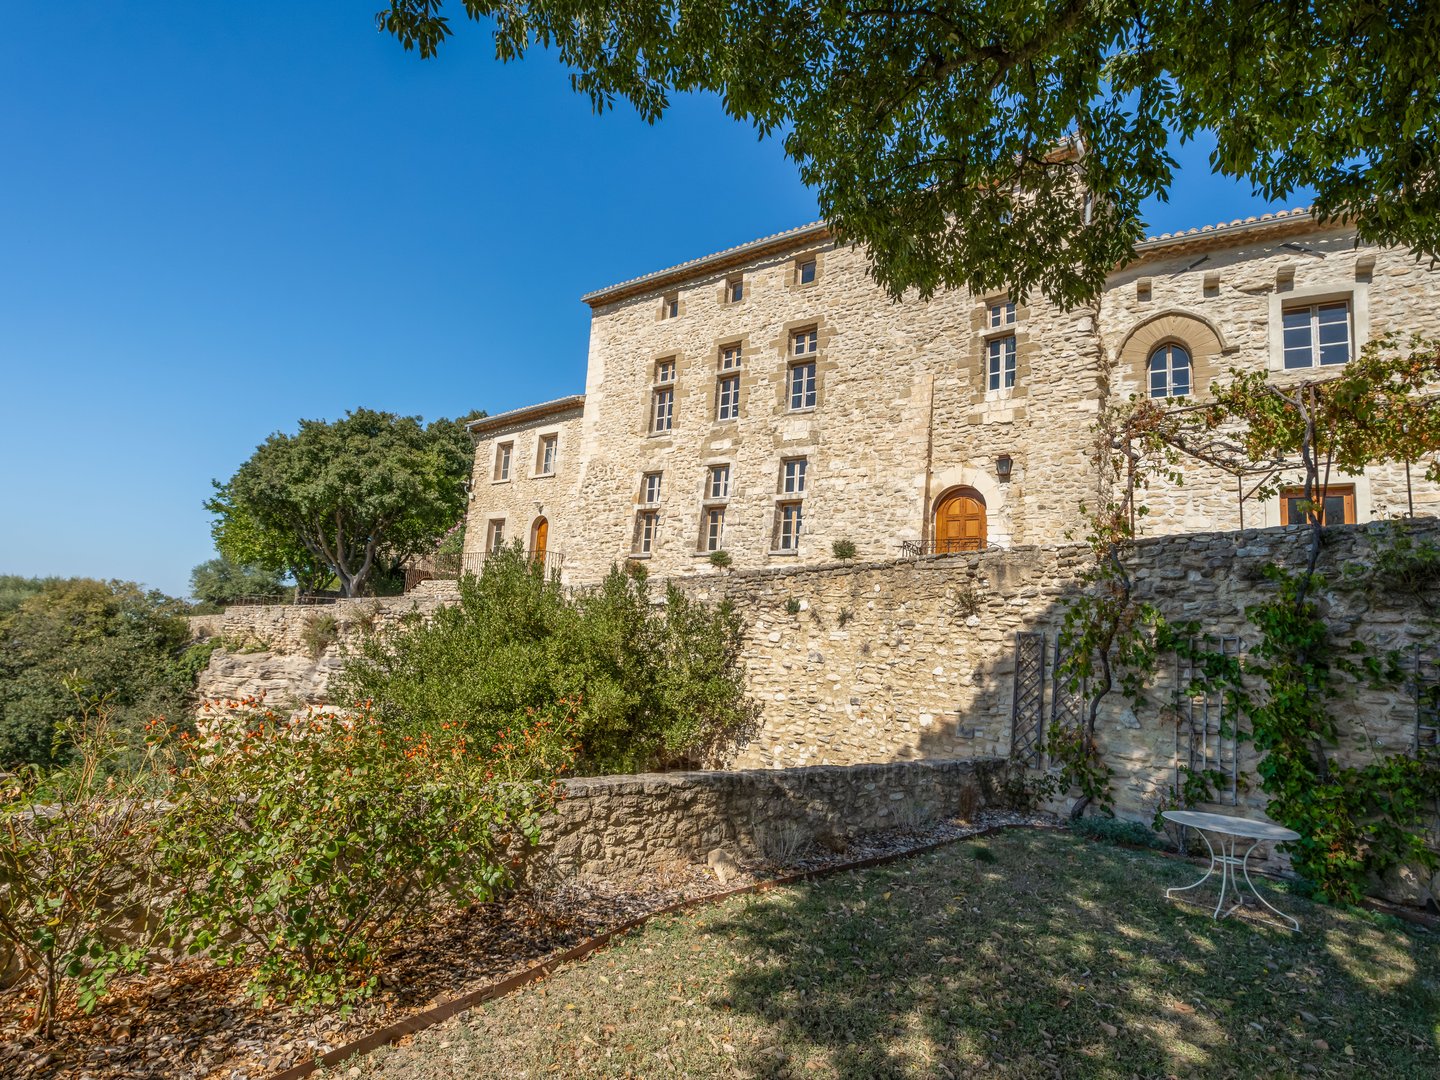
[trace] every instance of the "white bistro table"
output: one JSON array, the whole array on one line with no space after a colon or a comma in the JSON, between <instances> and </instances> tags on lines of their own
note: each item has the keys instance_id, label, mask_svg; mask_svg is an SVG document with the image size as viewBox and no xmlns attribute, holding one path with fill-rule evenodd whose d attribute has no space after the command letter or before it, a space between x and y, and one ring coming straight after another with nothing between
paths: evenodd
<instances>
[{"instance_id":1,"label":"white bistro table","mask_svg":"<svg viewBox=\"0 0 1440 1080\"><path fill-rule=\"evenodd\" d=\"M1211 857L1211 863L1204 876L1191 885L1166 889L1166 898L1198 888L1218 870L1221 874L1220 892L1213 917L1217 919L1229 916L1244 904L1237 868L1258 901L1297 932L1301 929L1297 920L1279 911L1261 895L1248 875L1248 857L1260 843L1292 841L1301 838L1297 832L1271 823L1212 813L1183 810L1170 810L1163 813L1165 819L1197 830L1205 841ZM1235 899L1230 908L1224 908L1227 889L1234 891ZM1248 840L1248 845L1237 855L1237 848ZM1213 833L1217 843L1210 841Z\"/></svg>"}]
</instances>

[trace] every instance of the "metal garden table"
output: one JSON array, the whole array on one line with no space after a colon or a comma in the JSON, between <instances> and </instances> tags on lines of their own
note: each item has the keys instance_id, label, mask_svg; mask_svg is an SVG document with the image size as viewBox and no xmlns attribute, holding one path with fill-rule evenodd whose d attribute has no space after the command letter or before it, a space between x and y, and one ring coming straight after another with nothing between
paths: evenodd
<instances>
[{"instance_id":1,"label":"metal garden table","mask_svg":"<svg viewBox=\"0 0 1440 1080\"><path fill-rule=\"evenodd\" d=\"M1165 819L1197 830L1205 841L1211 857L1211 863L1204 876L1191 885L1166 889L1167 899L1200 886L1218 870L1221 874L1220 892L1213 916L1216 920L1230 915L1245 904L1238 879L1241 875L1258 901L1297 932L1301 929L1297 920L1281 912L1266 900L1256 888L1248 873L1248 858L1260 843L1292 841L1301 838L1297 832L1271 823L1218 814L1184 810L1173 810L1162 813ZM1236 901L1228 908L1224 908L1227 890L1233 890ZM1237 849L1245 840L1250 843L1237 855ZM1211 833L1215 836L1217 843L1211 843Z\"/></svg>"}]
</instances>

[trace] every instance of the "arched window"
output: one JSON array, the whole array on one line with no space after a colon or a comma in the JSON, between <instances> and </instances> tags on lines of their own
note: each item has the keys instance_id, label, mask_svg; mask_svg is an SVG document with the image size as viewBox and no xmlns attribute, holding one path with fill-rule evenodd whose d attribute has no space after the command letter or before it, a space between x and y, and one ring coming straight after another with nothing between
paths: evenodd
<instances>
[{"instance_id":1,"label":"arched window","mask_svg":"<svg viewBox=\"0 0 1440 1080\"><path fill-rule=\"evenodd\" d=\"M1190 395L1191 383L1191 359L1185 348L1175 343L1168 343L1160 346L1152 353L1149 363L1150 397L1155 398L1184 397Z\"/></svg>"}]
</instances>

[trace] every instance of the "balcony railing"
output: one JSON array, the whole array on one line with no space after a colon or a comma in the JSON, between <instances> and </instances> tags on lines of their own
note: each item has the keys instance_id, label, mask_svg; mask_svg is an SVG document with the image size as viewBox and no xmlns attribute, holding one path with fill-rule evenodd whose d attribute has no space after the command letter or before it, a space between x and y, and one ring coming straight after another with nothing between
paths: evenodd
<instances>
[{"instance_id":1,"label":"balcony railing","mask_svg":"<svg viewBox=\"0 0 1440 1080\"><path fill-rule=\"evenodd\" d=\"M902 557L911 558L964 554L984 551L988 545L980 538L932 538L925 540L910 540L902 541L901 548Z\"/></svg>"}]
</instances>

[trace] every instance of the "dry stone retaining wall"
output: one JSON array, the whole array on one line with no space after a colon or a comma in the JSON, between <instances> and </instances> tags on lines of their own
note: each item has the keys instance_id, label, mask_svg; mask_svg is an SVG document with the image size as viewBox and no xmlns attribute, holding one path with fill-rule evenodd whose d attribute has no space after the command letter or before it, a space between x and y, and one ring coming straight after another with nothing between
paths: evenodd
<instances>
[{"instance_id":1,"label":"dry stone retaining wall","mask_svg":"<svg viewBox=\"0 0 1440 1080\"><path fill-rule=\"evenodd\" d=\"M563 879L581 875L621 877L675 864L701 862L718 846L739 854L781 858L817 843L842 852L850 839L871 833L921 825L957 814L968 799L979 799L983 774L994 762L939 760L832 767L667 773L571 779L565 784L565 796L544 826L544 844L532 861L532 872Z\"/></svg>"}]
</instances>

